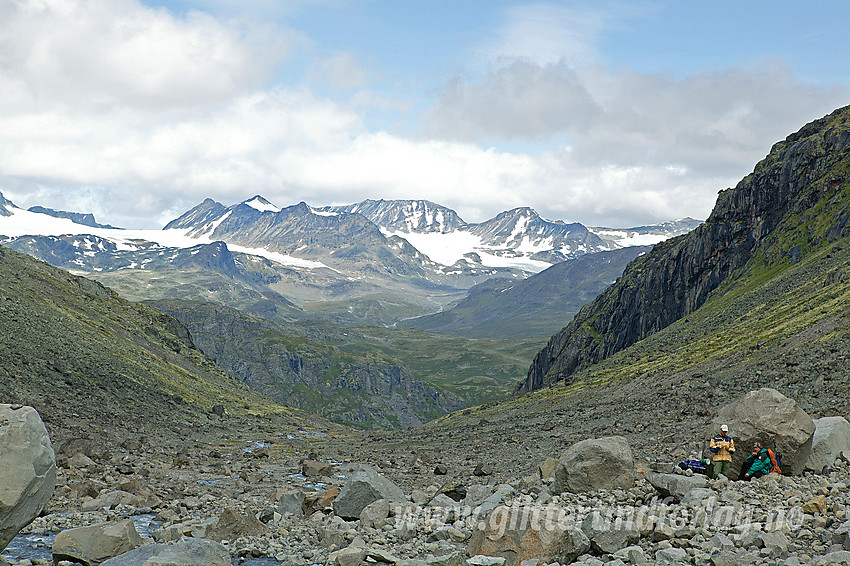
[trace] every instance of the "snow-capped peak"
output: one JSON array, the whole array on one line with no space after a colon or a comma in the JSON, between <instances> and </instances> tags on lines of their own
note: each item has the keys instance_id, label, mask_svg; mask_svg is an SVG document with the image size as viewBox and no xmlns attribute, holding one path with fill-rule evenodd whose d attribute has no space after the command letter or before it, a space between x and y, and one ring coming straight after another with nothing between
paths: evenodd
<instances>
[{"instance_id":1,"label":"snow-capped peak","mask_svg":"<svg viewBox=\"0 0 850 566\"><path fill-rule=\"evenodd\" d=\"M256 195L252 198L242 203L255 209L261 212L269 212L278 213L281 209L271 203L263 197L259 195Z\"/></svg>"}]
</instances>

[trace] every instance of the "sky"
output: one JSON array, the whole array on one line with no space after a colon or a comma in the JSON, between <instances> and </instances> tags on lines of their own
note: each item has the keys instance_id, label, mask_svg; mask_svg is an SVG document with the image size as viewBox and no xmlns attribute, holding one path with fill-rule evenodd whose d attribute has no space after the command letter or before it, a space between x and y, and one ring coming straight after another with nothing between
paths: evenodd
<instances>
[{"instance_id":1,"label":"sky","mask_svg":"<svg viewBox=\"0 0 850 566\"><path fill-rule=\"evenodd\" d=\"M229 205L261 194L278 206L345 204L367 199L427 199L453 208L468 222L482 221L513 207L529 206L545 217L596 226L627 227L684 217L707 218L719 190L734 186L776 143L808 122L849 103L850 1L636 1L381 0L0 0L0 192L21 207L37 205L95 214L99 221L130 228L158 228L208 197Z\"/></svg>"}]
</instances>

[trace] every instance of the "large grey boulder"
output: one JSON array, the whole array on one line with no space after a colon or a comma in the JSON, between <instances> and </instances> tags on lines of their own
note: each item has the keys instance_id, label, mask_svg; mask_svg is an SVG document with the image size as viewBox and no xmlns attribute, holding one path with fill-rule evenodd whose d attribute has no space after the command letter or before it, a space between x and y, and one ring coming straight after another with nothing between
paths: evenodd
<instances>
[{"instance_id":1,"label":"large grey boulder","mask_svg":"<svg viewBox=\"0 0 850 566\"><path fill-rule=\"evenodd\" d=\"M339 494L333 502L332 506L335 514L340 517L347 520L358 520L363 509L371 503L380 499L384 499L391 503L405 503L407 499L401 489L390 480L378 473L375 469L368 466L361 466L350 477Z\"/></svg>"},{"instance_id":2,"label":"large grey boulder","mask_svg":"<svg viewBox=\"0 0 850 566\"><path fill-rule=\"evenodd\" d=\"M631 489L635 483L634 458L630 447L626 439L619 436L583 440L570 447L561 457L555 469L553 487L556 493L568 491L576 493L594 491L602 489Z\"/></svg>"},{"instance_id":3,"label":"large grey boulder","mask_svg":"<svg viewBox=\"0 0 850 566\"><path fill-rule=\"evenodd\" d=\"M70 529L60 532L55 538L52 548L54 563L64 560L75 562L87 566L96 566L111 558L125 553L142 545L143 541L137 532L131 519L123 520Z\"/></svg>"},{"instance_id":4,"label":"large grey boulder","mask_svg":"<svg viewBox=\"0 0 850 566\"><path fill-rule=\"evenodd\" d=\"M232 566L231 558L226 548L220 544L210 540L191 538L186 538L174 544L163 544L143 545L133 550L105 561L101 566Z\"/></svg>"},{"instance_id":5,"label":"large grey boulder","mask_svg":"<svg viewBox=\"0 0 850 566\"><path fill-rule=\"evenodd\" d=\"M688 476L672 474L666 474L648 471L645 476L647 481L653 486L662 498L671 497L677 501L681 501L687 492L696 488L705 488L709 485L706 477L701 475Z\"/></svg>"},{"instance_id":6,"label":"large grey boulder","mask_svg":"<svg viewBox=\"0 0 850 566\"><path fill-rule=\"evenodd\" d=\"M764 388L750 393L722 408L713 419L710 427L706 432L706 447L705 454L709 457L708 440L716 434L721 424L727 424L730 429L729 434L734 439L737 450L733 457L730 473L731 477L737 477L743 463L750 454L753 443L757 441L763 446L773 448L782 453L782 473L800 474L810 453L815 426L809 415L792 400L774 389Z\"/></svg>"},{"instance_id":7,"label":"large grey boulder","mask_svg":"<svg viewBox=\"0 0 850 566\"><path fill-rule=\"evenodd\" d=\"M842 416L820 418L814 421L815 427L811 452L804 464L804 470L819 472L833 464L843 451L850 451L850 423Z\"/></svg>"},{"instance_id":8,"label":"large grey boulder","mask_svg":"<svg viewBox=\"0 0 850 566\"><path fill-rule=\"evenodd\" d=\"M56 478L56 468L55 455L46 429L36 410L28 406L0 404L0 550L4 549L19 531L42 513L53 494Z\"/></svg>"}]
</instances>

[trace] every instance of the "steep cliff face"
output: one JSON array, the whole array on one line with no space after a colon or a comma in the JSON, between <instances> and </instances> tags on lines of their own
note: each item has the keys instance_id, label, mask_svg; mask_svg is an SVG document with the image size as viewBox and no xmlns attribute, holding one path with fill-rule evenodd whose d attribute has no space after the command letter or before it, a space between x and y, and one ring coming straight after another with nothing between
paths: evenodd
<instances>
[{"instance_id":1,"label":"steep cliff face","mask_svg":"<svg viewBox=\"0 0 850 566\"><path fill-rule=\"evenodd\" d=\"M239 311L216 304L184 301L152 301L152 305L178 320L187 328L195 345L221 367L239 377L252 388L288 405L318 413L334 421L362 428L407 428L419 426L431 419L464 406L462 401L451 393L415 379L404 366L375 352L347 353L334 346L335 338L313 327L290 327L247 316Z\"/></svg>"},{"instance_id":2,"label":"steep cliff face","mask_svg":"<svg viewBox=\"0 0 850 566\"><path fill-rule=\"evenodd\" d=\"M567 327L551 338L546 347L536 355L526 379L517 384L515 394L523 394L567 379L575 372L596 363L668 326L702 306L714 290L757 255L764 263L795 262L812 247L847 235L850 231L847 181L850 176L850 107L845 107L804 127L773 147L768 156L733 189L722 191L708 220L689 234L660 243L652 251L629 264L621 278L591 303L582 308Z\"/></svg>"}]
</instances>

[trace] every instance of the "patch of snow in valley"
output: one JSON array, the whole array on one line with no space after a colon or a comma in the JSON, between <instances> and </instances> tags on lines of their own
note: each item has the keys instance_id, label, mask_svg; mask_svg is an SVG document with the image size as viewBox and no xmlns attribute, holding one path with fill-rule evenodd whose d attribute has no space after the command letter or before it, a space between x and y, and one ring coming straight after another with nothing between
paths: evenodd
<instances>
[{"instance_id":1,"label":"patch of snow in valley","mask_svg":"<svg viewBox=\"0 0 850 566\"><path fill-rule=\"evenodd\" d=\"M525 257L503 257L489 253L483 249L474 250L480 257L482 265L488 267L511 268L515 268L530 272L537 273L552 266L552 264L547 262L532 259Z\"/></svg>"}]
</instances>

